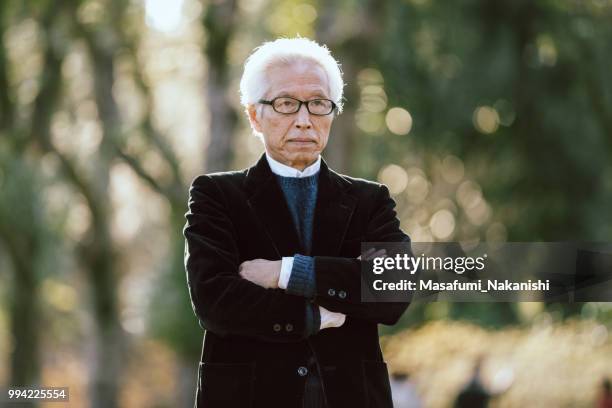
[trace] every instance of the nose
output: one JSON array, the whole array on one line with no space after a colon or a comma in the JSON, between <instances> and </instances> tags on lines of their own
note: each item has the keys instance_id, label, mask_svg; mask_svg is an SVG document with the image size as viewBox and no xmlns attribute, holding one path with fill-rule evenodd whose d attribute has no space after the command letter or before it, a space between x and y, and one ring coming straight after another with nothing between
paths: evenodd
<instances>
[{"instance_id":1,"label":"nose","mask_svg":"<svg viewBox=\"0 0 612 408\"><path fill-rule=\"evenodd\" d=\"M296 127L301 130L307 130L311 128L312 124L310 120L310 114L307 109L306 104L302 104L302 105L296 114L295 123Z\"/></svg>"}]
</instances>

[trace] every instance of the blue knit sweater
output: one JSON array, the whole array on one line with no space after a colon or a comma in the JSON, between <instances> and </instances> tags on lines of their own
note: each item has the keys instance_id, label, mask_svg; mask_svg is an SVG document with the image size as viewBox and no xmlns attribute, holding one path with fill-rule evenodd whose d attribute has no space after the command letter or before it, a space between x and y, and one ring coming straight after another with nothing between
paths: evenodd
<instances>
[{"instance_id":1,"label":"blue knit sweater","mask_svg":"<svg viewBox=\"0 0 612 408\"><path fill-rule=\"evenodd\" d=\"M303 296L310 299L314 297L315 289L314 266L314 259L309 255L312 248L312 239L313 223L317 197L319 173L304 178L276 176L285 197L303 251L305 255L295 254L291 273L287 288L287 293ZM312 334L318 331L320 324L320 314L317 306L311 303L312 307L307 308L307 334Z\"/></svg>"}]
</instances>

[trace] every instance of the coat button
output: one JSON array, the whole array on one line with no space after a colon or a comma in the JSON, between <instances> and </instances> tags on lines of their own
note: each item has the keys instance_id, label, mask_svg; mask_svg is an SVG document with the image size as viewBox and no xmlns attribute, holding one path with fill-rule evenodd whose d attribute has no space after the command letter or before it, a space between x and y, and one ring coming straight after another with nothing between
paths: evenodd
<instances>
[{"instance_id":1,"label":"coat button","mask_svg":"<svg viewBox=\"0 0 612 408\"><path fill-rule=\"evenodd\" d=\"M345 299L347 295L348 294L344 291L339 291L338 293L338 297L342 299Z\"/></svg>"},{"instance_id":2,"label":"coat button","mask_svg":"<svg viewBox=\"0 0 612 408\"><path fill-rule=\"evenodd\" d=\"M273 326L273 330L276 332L279 332L281 329L281 325L277 323L278 324L274 324Z\"/></svg>"},{"instance_id":3,"label":"coat button","mask_svg":"<svg viewBox=\"0 0 612 408\"><path fill-rule=\"evenodd\" d=\"M289 323L287 325L286 323L285 329L287 332L291 332L293 329L293 325Z\"/></svg>"},{"instance_id":4,"label":"coat button","mask_svg":"<svg viewBox=\"0 0 612 408\"><path fill-rule=\"evenodd\" d=\"M308 371L308 369L306 367L302 366L300 367L299 367L297 371L298 375L303 377L307 375Z\"/></svg>"},{"instance_id":5,"label":"coat button","mask_svg":"<svg viewBox=\"0 0 612 408\"><path fill-rule=\"evenodd\" d=\"M336 293L334 289L332 288L330 288L327 293L328 293L328 295L333 297L333 295L334 297Z\"/></svg>"}]
</instances>

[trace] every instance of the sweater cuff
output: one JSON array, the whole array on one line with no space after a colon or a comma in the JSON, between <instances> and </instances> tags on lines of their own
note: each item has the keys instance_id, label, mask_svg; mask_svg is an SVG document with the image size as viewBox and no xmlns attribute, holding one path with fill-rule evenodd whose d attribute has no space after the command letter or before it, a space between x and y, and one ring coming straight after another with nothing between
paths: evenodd
<instances>
[{"instance_id":1,"label":"sweater cuff","mask_svg":"<svg viewBox=\"0 0 612 408\"><path fill-rule=\"evenodd\" d=\"M308 302L306 305L306 311L305 332L305 336L308 337L315 334L320 330L321 326L321 316L319 307L315 303Z\"/></svg>"},{"instance_id":2,"label":"sweater cuff","mask_svg":"<svg viewBox=\"0 0 612 408\"><path fill-rule=\"evenodd\" d=\"M314 261L313 257L296 254L293 258L293 264L286 291L290 294L301 296L311 299L315 294L315 284Z\"/></svg>"}]
</instances>

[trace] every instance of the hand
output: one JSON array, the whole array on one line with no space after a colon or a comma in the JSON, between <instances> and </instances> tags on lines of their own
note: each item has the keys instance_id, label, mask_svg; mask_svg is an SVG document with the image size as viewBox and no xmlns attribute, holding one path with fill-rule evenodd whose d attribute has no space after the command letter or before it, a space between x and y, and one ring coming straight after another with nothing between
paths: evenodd
<instances>
[{"instance_id":1,"label":"hand","mask_svg":"<svg viewBox=\"0 0 612 408\"><path fill-rule=\"evenodd\" d=\"M239 267L239 273L241 277L250 281L264 288L277 288L280 275L282 261L271 261L263 259L256 259L243 262Z\"/></svg>"},{"instance_id":2,"label":"hand","mask_svg":"<svg viewBox=\"0 0 612 408\"><path fill-rule=\"evenodd\" d=\"M346 319L346 315L342 313L336 312L332 312L328 310L321 306L319 306L321 321L320 330L332 327L340 327L344 324Z\"/></svg>"},{"instance_id":3,"label":"hand","mask_svg":"<svg viewBox=\"0 0 612 408\"><path fill-rule=\"evenodd\" d=\"M374 248L369 248L364 254L365 259L363 260L370 260L377 257L385 257L386 255L386 250L384 249L377 250ZM361 254L357 259L361 260Z\"/></svg>"}]
</instances>

